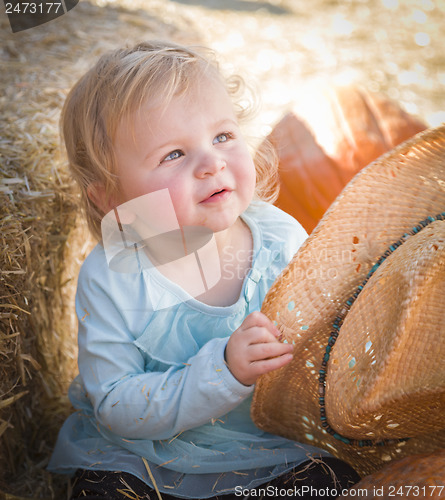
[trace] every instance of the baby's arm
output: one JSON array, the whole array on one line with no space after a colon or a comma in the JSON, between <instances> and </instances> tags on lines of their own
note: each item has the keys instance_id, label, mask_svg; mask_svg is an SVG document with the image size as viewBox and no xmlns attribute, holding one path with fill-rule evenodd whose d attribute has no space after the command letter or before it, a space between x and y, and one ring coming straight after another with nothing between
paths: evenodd
<instances>
[{"instance_id":1,"label":"baby's arm","mask_svg":"<svg viewBox=\"0 0 445 500\"><path fill-rule=\"evenodd\" d=\"M203 346L197 353L181 366L171 366L164 372L146 372L145 357L135 344L129 328L107 291L96 286L91 280L78 295L77 306L79 321L79 365L80 375L99 423L117 435L129 439L169 439L181 432L204 424L225 414L240 404L252 391L252 387L246 387L235 379L224 362L224 350L228 339L213 339Z\"/></svg>"}]
</instances>

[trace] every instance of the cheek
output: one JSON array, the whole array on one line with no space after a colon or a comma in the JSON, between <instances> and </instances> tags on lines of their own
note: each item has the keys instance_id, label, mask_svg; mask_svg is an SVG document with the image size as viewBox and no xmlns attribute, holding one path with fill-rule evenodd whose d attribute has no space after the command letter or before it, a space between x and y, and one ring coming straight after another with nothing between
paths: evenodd
<instances>
[{"instance_id":1,"label":"cheek","mask_svg":"<svg viewBox=\"0 0 445 500\"><path fill-rule=\"evenodd\" d=\"M243 163L243 168L239 172L239 180L242 184L244 186L244 190L246 195L252 197L254 193L256 184L256 170L253 161L248 153L247 154Z\"/></svg>"},{"instance_id":2,"label":"cheek","mask_svg":"<svg viewBox=\"0 0 445 500\"><path fill-rule=\"evenodd\" d=\"M125 201L128 201L157 190L155 186L154 190L152 185L144 176L139 174L139 172L132 172L130 171L125 174L120 176L119 185L119 189L121 194L121 198Z\"/></svg>"},{"instance_id":3,"label":"cheek","mask_svg":"<svg viewBox=\"0 0 445 500\"><path fill-rule=\"evenodd\" d=\"M150 176L134 176L133 178L127 179L121 185L121 191L127 200L133 199L143 195L146 195L150 193L154 193L168 188L172 200L181 196L180 182L176 182L157 176L152 175Z\"/></svg>"},{"instance_id":4,"label":"cheek","mask_svg":"<svg viewBox=\"0 0 445 500\"><path fill-rule=\"evenodd\" d=\"M144 190L140 184L137 184L129 186L125 186L121 189L121 193L122 203L128 201L129 201L144 195L147 194L147 190Z\"/></svg>"},{"instance_id":5,"label":"cheek","mask_svg":"<svg viewBox=\"0 0 445 500\"><path fill-rule=\"evenodd\" d=\"M178 181L180 182L176 182L170 183L168 187L170 195L176 215L179 220L183 219L188 213L191 200L191 196L187 188L187 183Z\"/></svg>"}]
</instances>

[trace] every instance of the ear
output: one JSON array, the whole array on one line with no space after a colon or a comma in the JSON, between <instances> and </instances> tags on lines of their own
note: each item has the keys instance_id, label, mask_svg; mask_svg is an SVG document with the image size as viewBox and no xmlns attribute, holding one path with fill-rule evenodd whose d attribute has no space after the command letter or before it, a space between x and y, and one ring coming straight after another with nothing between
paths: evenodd
<instances>
[{"instance_id":1,"label":"ear","mask_svg":"<svg viewBox=\"0 0 445 500\"><path fill-rule=\"evenodd\" d=\"M115 205L111 197L107 195L105 187L99 182L94 182L87 187L87 195L90 201L105 214L106 214L113 209Z\"/></svg>"}]
</instances>

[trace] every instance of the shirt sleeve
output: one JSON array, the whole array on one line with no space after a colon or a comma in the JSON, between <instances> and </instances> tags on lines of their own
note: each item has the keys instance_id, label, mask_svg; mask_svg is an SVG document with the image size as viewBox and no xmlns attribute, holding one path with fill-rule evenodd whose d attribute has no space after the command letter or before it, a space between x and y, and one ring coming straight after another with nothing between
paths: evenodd
<instances>
[{"instance_id":1,"label":"shirt sleeve","mask_svg":"<svg viewBox=\"0 0 445 500\"><path fill-rule=\"evenodd\" d=\"M209 341L182 366L170 366L163 372L147 372L144 355L134 343L135 339L131 333L113 297L113 283L104 283L81 273L76 301L76 309L79 320L79 372L89 399L92 404L97 421L117 435L125 438L158 440L171 438L181 432L204 424L229 412L242 402L253 390L253 386L247 388L235 379L224 362L224 351L228 338L216 338Z\"/></svg>"}]
</instances>

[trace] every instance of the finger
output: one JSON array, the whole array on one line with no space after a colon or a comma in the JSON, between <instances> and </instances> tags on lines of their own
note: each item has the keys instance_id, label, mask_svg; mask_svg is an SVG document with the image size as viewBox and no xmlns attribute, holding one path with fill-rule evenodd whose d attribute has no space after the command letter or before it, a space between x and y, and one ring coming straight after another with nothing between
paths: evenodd
<instances>
[{"instance_id":1,"label":"finger","mask_svg":"<svg viewBox=\"0 0 445 500\"><path fill-rule=\"evenodd\" d=\"M260 327L254 326L244 331L244 339L248 345L262 344L275 343L279 343L277 337L272 333L271 333L269 329L265 327Z\"/></svg>"},{"instance_id":2,"label":"finger","mask_svg":"<svg viewBox=\"0 0 445 500\"><path fill-rule=\"evenodd\" d=\"M272 322L268 317L259 311L254 311L245 318L243 325L247 328L258 327L262 327L267 329L271 333L275 336L278 336L280 333L278 329Z\"/></svg>"},{"instance_id":3,"label":"finger","mask_svg":"<svg viewBox=\"0 0 445 500\"><path fill-rule=\"evenodd\" d=\"M252 344L249 348L248 355L250 362L253 362L261 360L265 360L292 352L293 348L293 344L286 344L275 341L275 342Z\"/></svg>"},{"instance_id":4,"label":"finger","mask_svg":"<svg viewBox=\"0 0 445 500\"><path fill-rule=\"evenodd\" d=\"M257 361L254 363L252 363L251 370L258 376L268 373L272 371L280 368L288 364L293 358L292 353L286 353L286 354L265 360Z\"/></svg>"}]
</instances>

